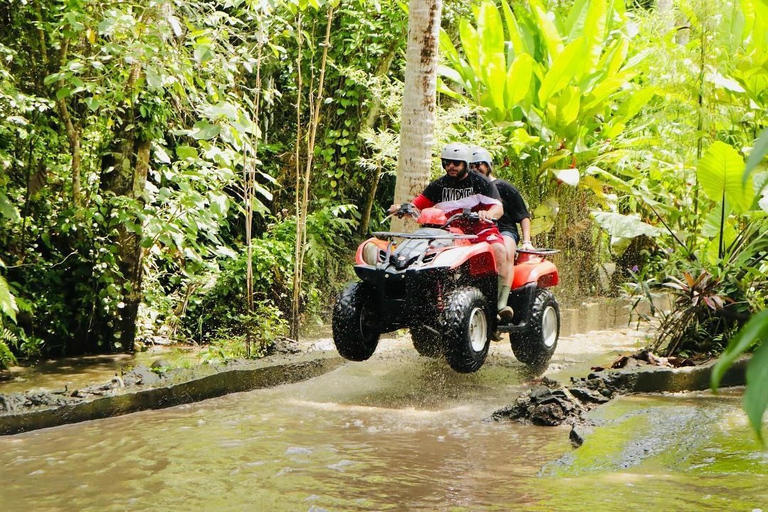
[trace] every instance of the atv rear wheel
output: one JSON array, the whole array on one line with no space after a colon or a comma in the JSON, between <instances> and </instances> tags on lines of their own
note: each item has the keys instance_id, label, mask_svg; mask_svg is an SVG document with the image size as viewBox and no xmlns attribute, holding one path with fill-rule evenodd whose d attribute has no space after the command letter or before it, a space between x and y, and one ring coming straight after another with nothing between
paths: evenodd
<instances>
[{"instance_id":1,"label":"atv rear wheel","mask_svg":"<svg viewBox=\"0 0 768 512\"><path fill-rule=\"evenodd\" d=\"M445 349L442 339L439 333L436 333L423 326L419 327L413 327L410 331L412 340L414 347L420 355L427 357L434 358L444 355Z\"/></svg>"},{"instance_id":2,"label":"atv rear wheel","mask_svg":"<svg viewBox=\"0 0 768 512\"><path fill-rule=\"evenodd\" d=\"M446 353L446 358L451 368L460 373L469 373L477 371L483 364L487 356L489 344L490 324L487 318L488 303L486 298L481 291L473 287L464 287L451 292L446 298L443 316L444 338Z\"/></svg>"},{"instance_id":3,"label":"atv rear wheel","mask_svg":"<svg viewBox=\"0 0 768 512\"><path fill-rule=\"evenodd\" d=\"M334 307L332 321L333 338L338 352L343 358L354 361L363 361L370 358L377 347L380 333L375 329L375 313L370 306L372 294L369 286L362 282L357 282L349 285L338 298Z\"/></svg>"},{"instance_id":4,"label":"atv rear wheel","mask_svg":"<svg viewBox=\"0 0 768 512\"><path fill-rule=\"evenodd\" d=\"M530 317L527 324L527 329L520 333L510 333L510 341L513 352L518 360L532 367L542 367L548 363L556 349L560 327L560 318L559 305L551 291L544 289L537 289Z\"/></svg>"}]
</instances>

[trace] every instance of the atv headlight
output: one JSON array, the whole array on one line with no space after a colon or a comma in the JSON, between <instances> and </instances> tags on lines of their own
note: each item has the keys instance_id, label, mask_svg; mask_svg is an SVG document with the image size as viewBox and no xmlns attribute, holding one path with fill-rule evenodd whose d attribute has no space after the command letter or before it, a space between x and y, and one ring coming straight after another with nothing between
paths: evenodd
<instances>
[{"instance_id":1,"label":"atv headlight","mask_svg":"<svg viewBox=\"0 0 768 512\"><path fill-rule=\"evenodd\" d=\"M362 256L366 264L373 266L375 266L377 262L379 254L379 248L373 243L368 242L363 248Z\"/></svg>"}]
</instances>

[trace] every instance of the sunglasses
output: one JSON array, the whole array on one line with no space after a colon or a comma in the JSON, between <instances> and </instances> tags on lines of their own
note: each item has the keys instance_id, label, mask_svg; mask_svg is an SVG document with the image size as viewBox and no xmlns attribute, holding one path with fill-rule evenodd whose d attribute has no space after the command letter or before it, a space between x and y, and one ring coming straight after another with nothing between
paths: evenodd
<instances>
[{"instance_id":1,"label":"sunglasses","mask_svg":"<svg viewBox=\"0 0 768 512\"><path fill-rule=\"evenodd\" d=\"M442 166L445 170L449 165L460 166L463 161L462 160L442 159Z\"/></svg>"}]
</instances>

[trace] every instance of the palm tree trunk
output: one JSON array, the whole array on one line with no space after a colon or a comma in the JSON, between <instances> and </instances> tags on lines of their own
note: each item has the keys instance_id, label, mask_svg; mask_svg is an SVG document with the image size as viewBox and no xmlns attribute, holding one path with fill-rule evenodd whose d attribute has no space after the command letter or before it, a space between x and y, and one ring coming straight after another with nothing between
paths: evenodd
<instances>
[{"instance_id":1,"label":"palm tree trunk","mask_svg":"<svg viewBox=\"0 0 768 512\"><path fill-rule=\"evenodd\" d=\"M434 129L436 117L436 88L438 57L438 46L442 4L442 0L409 0L408 39L402 113L400 131L400 148L395 196L395 204L409 201L421 192L429 182L434 142ZM402 224L395 219L392 226L393 230L402 229Z\"/></svg>"}]
</instances>

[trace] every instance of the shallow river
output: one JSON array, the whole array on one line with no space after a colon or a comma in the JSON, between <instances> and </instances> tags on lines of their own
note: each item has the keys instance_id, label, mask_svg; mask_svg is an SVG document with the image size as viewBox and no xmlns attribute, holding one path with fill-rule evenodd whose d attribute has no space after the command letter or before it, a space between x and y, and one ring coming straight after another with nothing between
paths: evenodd
<instances>
[{"instance_id":1,"label":"shallow river","mask_svg":"<svg viewBox=\"0 0 768 512\"><path fill-rule=\"evenodd\" d=\"M606 510L768 510L768 454L757 447L748 430L737 393L713 398L707 393L680 396L623 398L599 409L594 419L601 425L577 451L568 442L568 428L547 428L483 421L496 409L512 402L532 378L500 343L482 370L474 375L456 375L444 363L427 360L395 342L365 363L348 364L328 374L302 383L231 395L194 404L0 438L0 511L98 511L151 510L336 511L401 510L446 511L516 510ZM637 337L622 331L607 331L586 337L564 338L550 372L556 379L583 373L590 365L609 361L613 351L637 346Z\"/></svg>"}]
</instances>

